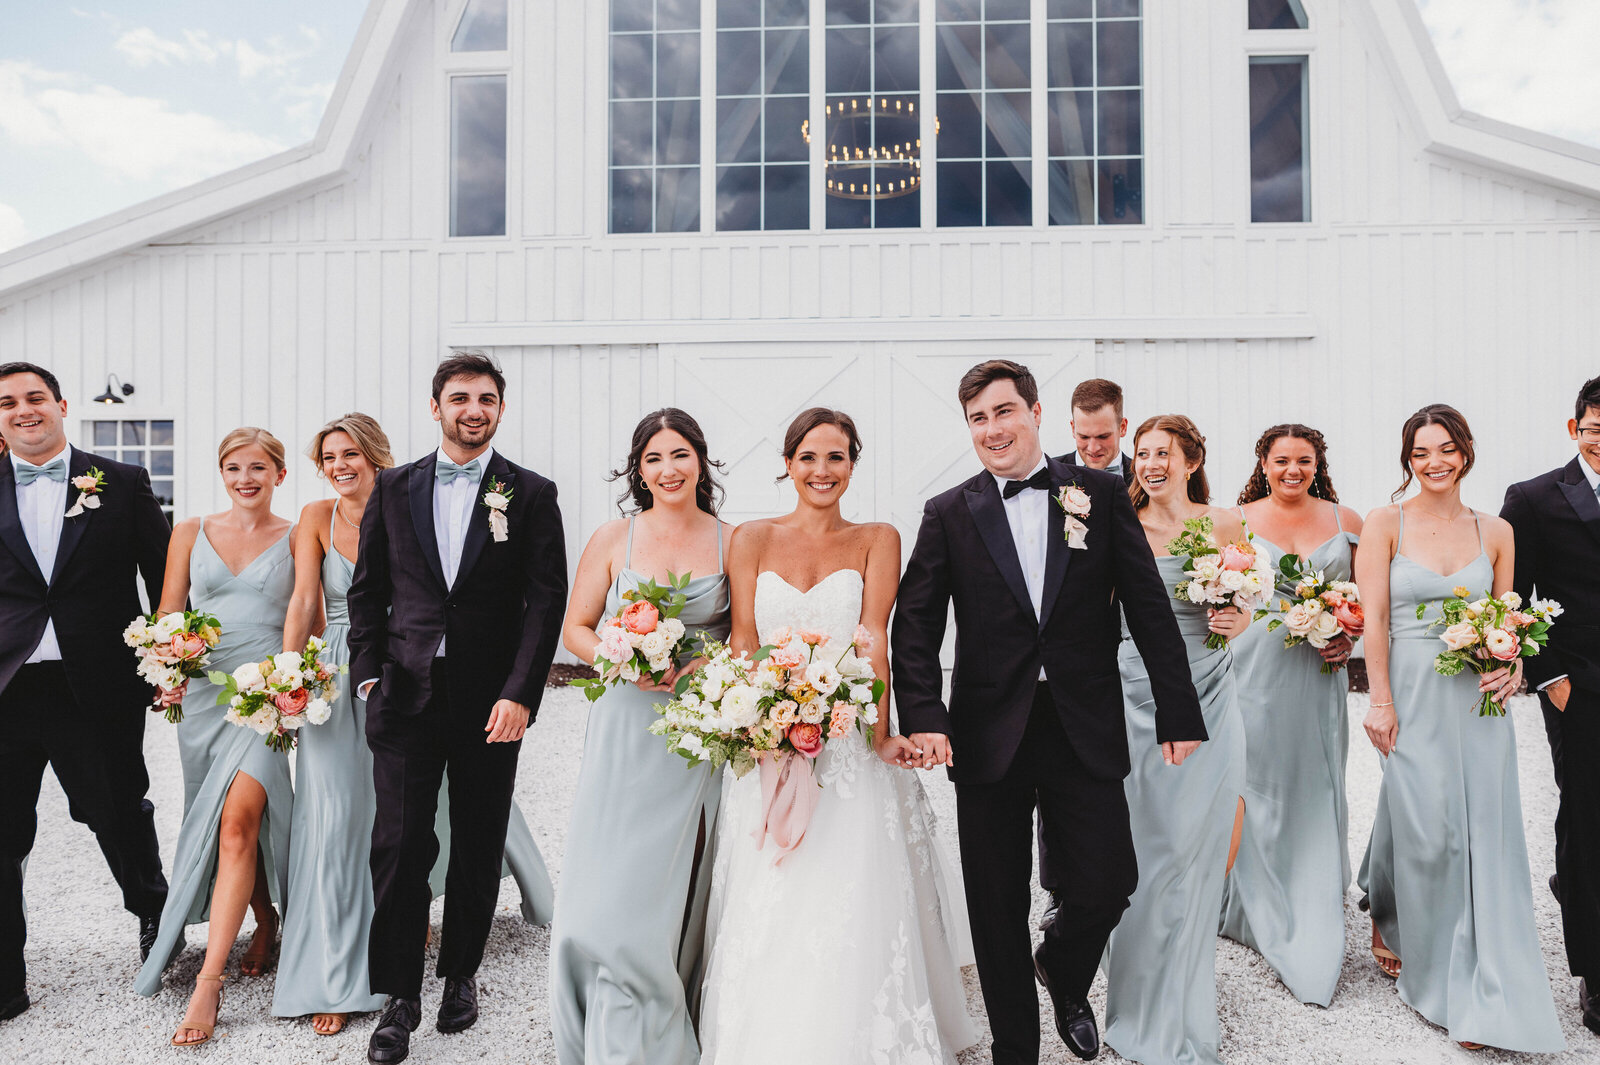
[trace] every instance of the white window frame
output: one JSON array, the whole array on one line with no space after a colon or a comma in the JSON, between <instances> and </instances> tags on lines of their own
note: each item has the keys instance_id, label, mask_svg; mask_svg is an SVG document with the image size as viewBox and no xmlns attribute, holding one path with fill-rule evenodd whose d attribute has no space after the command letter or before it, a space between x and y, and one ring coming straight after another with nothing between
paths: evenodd
<instances>
[{"instance_id":1,"label":"white window frame","mask_svg":"<svg viewBox=\"0 0 1600 1065\"><path fill-rule=\"evenodd\" d=\"M508 0L506 51L451 52L451 41L470 0L452 0L440 8L436 27L437 83L436 98L440 101L441 119L438 124L441 139L438 206L442 239L452 243L483 243L506 242L521 232L521 171L523 111L521 81L513 61L522 30L522 3ZM497 235L452 236L451 231L451 201L453 133L452 123L453 83L458 76L495 75L506 77L506 173L505 234Z\"/></svg>"}]
</instances>

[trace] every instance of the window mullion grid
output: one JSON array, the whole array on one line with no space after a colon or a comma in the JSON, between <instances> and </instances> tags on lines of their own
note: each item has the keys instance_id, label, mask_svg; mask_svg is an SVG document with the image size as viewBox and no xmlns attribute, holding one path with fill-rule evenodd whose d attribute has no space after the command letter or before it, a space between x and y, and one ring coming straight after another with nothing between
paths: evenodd
<instances>
[{"instance_id":1,"label":"window mullion grid","mask_svg":"<svg viewBox=\"0 0 1600 1065\"><path fill-rule=\"evenodd\" d=\"M1030 183L1032 187L1031 222L1036 227L1048 226L1049 194L1048 122L1048 105L1050 86L1048 43L1047 0L1031 0L1029 16L1030 36L1029 44L1030 70L1029 104L1031 125L1030 146Z\"/></svg>"},{"instance_id":2,"label":"window mullion grid","mask_svg":"<svg viewBox=\"0 0 1600 1065\"><path fill-rule=\"evenodd\" d=\"M703 234L716 232L717 126L718 100L716 78L718 58L717 39L716 0L700 0L700 80L699 84L700 140L697 156L700 178L698 185L700 207L699 232Z\"/></svg>"}]
</instances>

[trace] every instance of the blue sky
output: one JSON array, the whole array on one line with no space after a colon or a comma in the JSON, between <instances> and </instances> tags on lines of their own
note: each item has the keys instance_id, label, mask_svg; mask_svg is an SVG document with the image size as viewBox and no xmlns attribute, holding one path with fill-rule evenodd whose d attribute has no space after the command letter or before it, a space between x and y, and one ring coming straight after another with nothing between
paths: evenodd
<instances>
[{"instance_id":1,"label":"blue sky","mask_svg":"<svg viewBox=\"0 0 1600 1065\"><path fill-rule=\"evenodd\" d=\"M0 252L304 142L312 137L366 5L364 0L126 0L49 2L0 0ZM1600 147L1600 0L1418 0L1464 107Z\"/></svg>"}]
</instances>

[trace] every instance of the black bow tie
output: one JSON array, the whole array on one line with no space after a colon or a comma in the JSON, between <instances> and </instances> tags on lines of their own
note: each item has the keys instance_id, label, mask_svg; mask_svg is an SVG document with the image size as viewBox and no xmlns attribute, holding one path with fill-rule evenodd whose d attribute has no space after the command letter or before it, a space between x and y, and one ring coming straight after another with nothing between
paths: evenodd
<instances>
[{"instance_id":1,"label":"black bow tie","mask_svg":"<svg viewBox=\"0 0 1600 1065\"><path fill-rule=\"evenodd\" d=\"M1008 480L1004 486L1002 494L1004 499L1010 499L1028 488L1037 489L1048 492L1051 488L1050 473L1048 466L1040 468L1035 474L1025 480Z\"/></svg>"}]
</instances>

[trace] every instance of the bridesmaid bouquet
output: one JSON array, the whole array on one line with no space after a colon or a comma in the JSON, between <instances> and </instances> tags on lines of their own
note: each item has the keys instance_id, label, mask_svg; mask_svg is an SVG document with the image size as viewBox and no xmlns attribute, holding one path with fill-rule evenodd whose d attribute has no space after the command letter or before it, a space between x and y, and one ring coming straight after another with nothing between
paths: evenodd
<instances>
[{"instance_id":1,"label":"bridesmaid bouquet","mask_svg":"<svg viewBox=\"0 0 1600 1065\"><path fill-rule=\"evenodd\" d=\"M207 678L221 689L216 704L229 706L224 718L231 724L249 728L263 736L268 748L283 753L295 747L296 732L306 724L319 725L329 720L331 702L338 694L333 678L348 671L346 666L331 666L320 658L324 642L313 635L302 652L283 652L261 661L244 663L230 674L212 670Z\"/></svg>"},{"instance_id":2,"label":"bridesmaid bouquet","mask_svg":"<svg viewBox=\"0 0 1600 1065\"><path fill-rule=\"evenodd\" d=\"M1519 658L1537 655L1548 641L1548 630L1563 610L1557 601L1534 599L1524 611L1522 597L1513 590L1497 597L1486 596L1472 602L1465 601L1469 591L1466 587L1455 587L1452 598L1443 601L1441 615L1429 627L1445 626L1440 638L1448 648L1435 658L1435 672L1451 677L1467 670L1482 675L1511 664ZM1504 716L1504 706L1485 691L1475 704L1481 716ZM1419 621L1423 618L1427 604L1420 603L1415 614Z\"/></svg>"},{"instance_id":3,"label":"bridesmaid bouquet","mask_svg":"<svg viewBox=\"0 0 1600 1065\"><path fill-rule=\"evenodd\" d=\"M1288 631L1283 639L1286 649L1307 643L1319 651L1341 634L1355 640L1364 632L1364 613L1356 583L1345 581L1329 581L1323 572L1312 569L1307 561L1291 553L1280 558L1279 569L1286 582L1294 582L1294 599L1280 598L1278 610L1258 609L1254 615L1254 621L1270 615L1279 615L1268 623L1268 632L1284 626ZM1323 661L1320 672L1326 676L1337 672L1342 665Z\"/></svg>"},{"instance_id":4,"label":"bridesmaid bouquet","mask_svg":"<svg viewBox=\"0 0 1600 1065\"><path fill-rule=\"evenodd\" d=\"M776 845L778 862L802 840L817 798L811 765L829 740L844 738L854 727L869 736L878 719L878 703L885 686L863 654L870 652L871 635L859 625L849 646L835 658L823 634L782 629L752 656L735 656L726 645L708 640L709 661L683 682L674 700L656 709L663 716L651 725L651 732L667 737L668 747L695 765L708 761L714 766L728 763L738 778L760 764L764 813L754 835L759 849L770 835Z\"/></svg>"},{"instance_id":5,"label":"bridesmaid bouquet","mask_svg":"<svg viewBox=\"0 0 1600 1065\"><path fill-rule=\"evenodd\" d=\"M177 611L163 615L156 613L138 616L124 629L123 640L136 654L138 675L163 692L176 691L191 678L205 675L210 653L220 644L221 632L218 620L211 615L193 611ZM178 703L165 708L165 717L172 724L183 720L182 704ZM158 699L147 708L153 713L163 709Z\"/></svg>"},{"instance_id":6,"label":"bridesmaid bouquet","mask_svg":"<svg viewBox=\"0 0 1600 1065\"><path fill-rule=\"evenodd\" d=\"M1262 562L1260 554L1249 541L1217 545L1214 536L1214 522L1208 515L1184 521L1185 531L1168 543L1165 548L1171 555L1184 558L1185 579L1174 587L1176 601L1198 605L1218 607L1232 606L1247 612L1262 608L1275 584L1272 573ZM1205 647L1219 650L1227 645L1226 637L1211 632L1205 639Z\"/></svg>"},{"instance_id":7,"label":"bridesmaid bouquet","mask_svg":"<svg viewBox=\"0 0 1600 1065\"><path fill-rule=\"evenodd\" d=\"M601 639L593 665L597 677L571 680L569 684L582 690L590 702L600 698L608 688L621 683L631 683L646 675L658 684L681 655L688 652L693 641L686 638L685 627L677 617L687 603L685 591L692 574L669 574L669 582L665 587L651 580L623 593L625 604L615 615L604 622L599 631Z\"/></svg>"}]
</instances>

